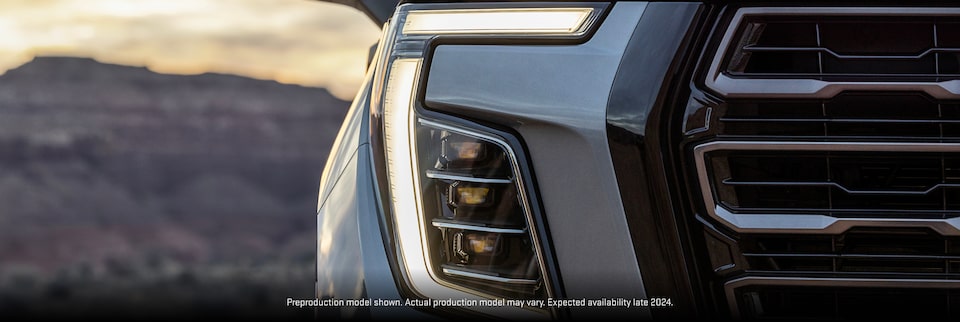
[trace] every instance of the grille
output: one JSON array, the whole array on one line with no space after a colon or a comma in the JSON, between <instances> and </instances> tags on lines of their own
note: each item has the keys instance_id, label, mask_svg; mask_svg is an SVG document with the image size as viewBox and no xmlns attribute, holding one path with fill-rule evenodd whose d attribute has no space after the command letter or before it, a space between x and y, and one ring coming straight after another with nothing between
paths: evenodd
<instances>
[{"instance_id":1,"label":"grille","mask_svg":"<svg viewBox=\"0 0 960 322\"><path fill-rule=\"evenodd\" d=\"M723 288L733 317L765 319L856 319L918 313L957 318L960 313L960 9L954 8L743 8L736 10L704 77L705 93L694 91L688 102L684 124L703 204L699 211L711 275L709 288ZM884 307L902 308L892 313Z\"/></svg>"}]
</instances>

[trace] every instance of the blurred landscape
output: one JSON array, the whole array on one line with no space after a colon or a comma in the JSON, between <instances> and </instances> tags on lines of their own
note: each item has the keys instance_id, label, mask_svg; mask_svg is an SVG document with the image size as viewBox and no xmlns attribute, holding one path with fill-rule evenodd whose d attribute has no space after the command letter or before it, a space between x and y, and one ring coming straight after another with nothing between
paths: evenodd
<instances>
[{"instance_id":1,"label":"blurred landscape","mask_svg":"<svg viewBox=\"0 0 960 322\"><path fill-rule=\"evenodd\" d=\"M265 317L312 318L311 310L284 307L285 298L312 298L316 238L315 213L318 182L328 151L350 103L331 96L327 90L219 74L163 75L143 68L104 64L85 58L40 57L0 76L0 316L28 315L34 317L121 315L139 317Z\"/></svg>"}]
</instances>

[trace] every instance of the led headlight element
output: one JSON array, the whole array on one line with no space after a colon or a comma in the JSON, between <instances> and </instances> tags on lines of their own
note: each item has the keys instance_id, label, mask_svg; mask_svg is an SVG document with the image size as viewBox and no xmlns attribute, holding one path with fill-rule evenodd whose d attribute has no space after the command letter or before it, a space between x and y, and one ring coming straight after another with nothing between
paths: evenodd
<instances>
[{"instance_id":1,"label":"led headlight element","mask_svg":"<svg viewBox=\"0 0 960 322\"><path fill-rule=\"evenodd\" d=\"M491 189L484 187L470 187L456 186L456 194L458 197L457 202L454 203L455 205L476 206L488 204L492 199L489 193Z\"/></svg>"},{"instance_id":2,"label":"led headlight element","mask_svg":"<svg viewBox=\"0 0 960 322\"><path fill-rule=\"evenodd\" d=\"M498 242L500 235L495 233L489 233L485 234L472 234L468 235L467 239L470 246L473 252L479 254L492 254L497 248Z\"/></svg>"},{"instance_id":3,"label":"led headlight element","mask_svg":"<svg viewBox=\"0 0 960 322\"><path fill-rule=\"evenodd\" d=\"M476 160L482 158L483 146L480 142L454 142L450 144L451 150L454 151L453 155L456 155L457 159L462 160Z\"/></svg>"},{"instance_id":4,"label":"led headlight element","mask_svg":"<svg viewBox=\"0 0 960 322\"><path fill-rule=\"evenodd\" d=\"M489 144L477 139L452 133L445 133L441 139L441 155L439 161L439 166L447 169L468 168L474 168L488 166L483 163L495 162L503 160L502 152L489 146Z\"/></svg>"}]
</instances>

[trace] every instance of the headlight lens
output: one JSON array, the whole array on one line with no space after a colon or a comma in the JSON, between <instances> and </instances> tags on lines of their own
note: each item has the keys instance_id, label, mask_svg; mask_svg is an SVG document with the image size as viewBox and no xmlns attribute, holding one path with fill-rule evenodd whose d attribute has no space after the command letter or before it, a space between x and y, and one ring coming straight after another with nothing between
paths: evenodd
<instances>
[{"instance_id":1,"label":"headlight lens","mask_svg":"<svg viewBox=\"0 0 960 322\"><path fill-rule=\"evenodd\" d=\"M598 18L603 5L589 4L557 8L527 8L411 10L409 5L401 6L387 27L379 49L372 107L382 123L381 136L388 186L393 228L396 235L398 259L409 289L418 296L437 299L544 298L556 296L544 262L544 254L531 204L529 183L525 181L515 148L503 137L481 126L455 121L443 121L420 116L416 95L423 66L423 54L428 41L441 34L530 35L537 37L577 37L584 34ZM468 309L493 315L515 318L546 318L552 311L542 308L496 307L476 306Z\"/></svg>"},{"instance_id":2,"label":"headlight lens","mask_svg":"<svg viewBox=\"0 0 960 322\"><path fill-rule=\"evenodd\" d=\"M532 215L528 210L527 197L517 169L515 156L506 143L484 133L421 119L416 125L418 166L423 210L421 219L434 229L426 234L428 252L432 252L434 270L439 269L441 278L472 289L508 298L546 298L537 248L530 233Z\"/></svg>"}]
</instances>

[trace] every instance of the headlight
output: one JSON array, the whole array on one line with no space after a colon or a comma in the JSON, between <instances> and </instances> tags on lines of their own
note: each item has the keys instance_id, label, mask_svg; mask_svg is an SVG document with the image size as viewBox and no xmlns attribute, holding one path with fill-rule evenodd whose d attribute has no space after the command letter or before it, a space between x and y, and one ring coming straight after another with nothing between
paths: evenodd
<instances>
[{"instance_id":1,"label":"headlight","mask_svg":"<svg viewBox=\"0 0 960 322\"><path fill-rule=\"evenodd\" d=\"M437 10L418 10L408 5L401 6L386 28L378 53L371 121L373 141L382 144L383 162L386 172L389 212L397 246L397 258L405 282L413 296L436 299L544 299L557 296L556 283L548 264L542 230L534 210L533 192L520 145L508 134L451 116L435 117L436 113L423 111L417 98L424 61L424 52L439 35L482 36L487 40L505 36L535 39L580 39L598 19L604 5L590 4L567 4L557 8L533 8L527 7L484 9L444 8ZM548 308L471 306L463 308L492 315L516 318L548 318L554 313Z\"/></svg>"}]
</instances>

